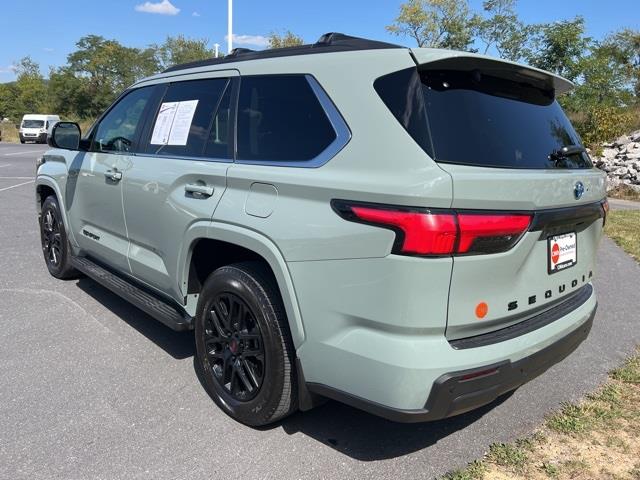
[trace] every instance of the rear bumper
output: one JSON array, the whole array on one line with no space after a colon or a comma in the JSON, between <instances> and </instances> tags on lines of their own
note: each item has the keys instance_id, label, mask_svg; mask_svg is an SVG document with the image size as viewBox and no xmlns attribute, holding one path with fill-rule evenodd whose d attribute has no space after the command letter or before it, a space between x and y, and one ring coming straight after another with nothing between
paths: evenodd
<instances>
[{"instance_id":1,"label":"rear bumper","mask_svg":"<svg viewBox=\"0 0 640 480\"><path fill-rule=\"evenodd\" d=\"M511 391L541 374L573 352L587 337L591 329L596 311L595 306L587 320L558 340L530 355L513 362L509 360L465 370L443 374L434 381L424 409L399 409L386 406L338 390L321 384L308 383L307 388L312 392L347 404L393 421L409 423L436 420L464 413L490 403L504 393Z\"/></svg>"}]
</instances>

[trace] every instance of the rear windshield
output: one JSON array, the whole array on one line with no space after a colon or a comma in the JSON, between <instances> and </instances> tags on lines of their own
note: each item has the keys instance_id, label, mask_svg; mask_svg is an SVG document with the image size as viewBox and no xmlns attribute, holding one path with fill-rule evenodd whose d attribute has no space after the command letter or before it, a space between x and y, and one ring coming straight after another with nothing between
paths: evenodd
<instances>
[{"instance_id":1,"label":"rear windshield","mask_svg":"<svg viewBox=\"0 0 640 480\"><path fill-rule=\"evenodd\" d=\"M22 124L23 128L40 128L44 127L44 121L42 120L24 120Z\"/></svg>"},{"instance_id":2,"label":"rear windshield","mask_svg":"<svg viewBox=\"0 0 640 480\"><path fill-rule=\"evenodd\" d=\"M437 162L489 167L539 169L560 167L567 168L592 168L587 153L579 153L557 161L550 160L550 154L566 146L582 145L580 139L554 97L554 92L523 83L483 74L479 71L437 70L419 71L413 68L387 75L376 80L374 87L384 102L417 143Z\"/></svg>"}]
</instances>

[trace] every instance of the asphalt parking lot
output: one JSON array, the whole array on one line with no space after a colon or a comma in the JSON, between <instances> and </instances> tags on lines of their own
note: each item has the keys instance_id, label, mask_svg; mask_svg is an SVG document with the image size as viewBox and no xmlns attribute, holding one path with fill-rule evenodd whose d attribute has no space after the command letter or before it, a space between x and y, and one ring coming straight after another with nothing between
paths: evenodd
<instances>
[{"instance_id":1,"label":"asphalt parking lot","mask_svg":"<svg viewBox=\"0 0 640 480\"><path fill-rule=\"evenodd\" d=\"M530 432L548 412L562 402L576 400L603 381L607 372L640 344L640 333L637 303L640 267L606 238L601 245L595 282L599 297L599 309L591 335L570 357L513 394L484 408L456 418L432 423L407 425L392 423L332 401L310 412L297 414L272 428L255 430L234 422L218 410L201 387L193 366L193 336L189 333L175 333L88 279L64 282L54 280L46 271L40 248L33 189L34 161L46 146L0 144L0 378L0 479L182 479L433 478L480 456L491 443L508 441Z\"/></svg>"}]
</instances>

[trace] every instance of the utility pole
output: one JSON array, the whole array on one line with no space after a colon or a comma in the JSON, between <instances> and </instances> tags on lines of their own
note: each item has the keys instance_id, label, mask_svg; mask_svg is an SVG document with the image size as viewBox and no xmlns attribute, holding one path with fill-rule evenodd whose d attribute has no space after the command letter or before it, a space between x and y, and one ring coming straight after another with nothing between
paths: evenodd
<instances>
[{"instance_id":1,"label":"utility pole","mask_svg":"<svg viewBox=\"0 0 640 480\"><path fill-rule=\"evenodd\" d=\"M228 54L232 52L233 47L233 43L232 20L233 0L228 0Z\"/></svg>"},{"instance_id":2,"label":"utility pole","mask_svg":"<svg viewBox=\"0 0 640 480\"><path fill-rule=\"evenodd\" d=\"M214 46L215 58L219 58L219 49L220 45L219 43L215 43Z\"/></svg>"}]
</instances>

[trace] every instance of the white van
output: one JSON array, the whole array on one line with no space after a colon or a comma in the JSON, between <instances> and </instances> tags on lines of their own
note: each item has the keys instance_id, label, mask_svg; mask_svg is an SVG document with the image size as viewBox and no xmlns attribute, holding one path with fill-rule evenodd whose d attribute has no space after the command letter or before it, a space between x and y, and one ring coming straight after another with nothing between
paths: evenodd
<instances>
[{"instance_id":1,"label":"white van","mask_svg":"<svg viewBox=\"0 0 640 480\"><path fill-rule=\"evenodd\" d=\"M30 141L37 143L46 143L48 133L50 133L54 125L60 121L59 116L55 115L28 114L24 115L19 130L19 134L20 142L24 144L25 142Z\"/></svg>"}]
</instances>

